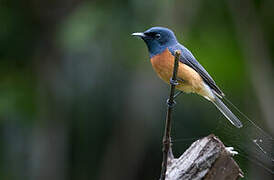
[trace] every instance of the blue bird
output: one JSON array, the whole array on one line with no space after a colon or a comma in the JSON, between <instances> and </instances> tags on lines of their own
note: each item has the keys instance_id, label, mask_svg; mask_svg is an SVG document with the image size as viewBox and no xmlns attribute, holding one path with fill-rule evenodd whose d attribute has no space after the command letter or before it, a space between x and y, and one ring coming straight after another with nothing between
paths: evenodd
<instances>
[{"instance_id":1,"label":"blue bird","mask_svg":"<svg viewBox=\"0 0 274 180\"><path fill-rule=\"evenodd\" d=\"M209 74L196 59L190 51L185 47L178 42L175 35L170 29L162 27L152 27L144 32L134 33L131 35L137 36L143 39L147 45L150 56L150 60L153 68L156 72L159 77L167 83L169 83L172 76L174 63L174 56L176 50L180 50L181 54L179 59L179 63L177 77L178 84L175 86L179 90L188 93L194 93L198 94L202 96L214 104L231 123L238 128L242 128L242 123L229 109L221 100L225 95L217 85L213 79Z\"/></svg>"}]
</instances>

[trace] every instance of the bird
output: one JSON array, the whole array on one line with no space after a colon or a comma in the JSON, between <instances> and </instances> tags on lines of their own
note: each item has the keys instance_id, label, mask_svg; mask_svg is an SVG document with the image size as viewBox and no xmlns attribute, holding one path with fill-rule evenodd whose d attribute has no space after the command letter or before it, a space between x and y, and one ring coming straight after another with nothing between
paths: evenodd
<instances>
[{"instance_id":1,"label":"bird","mask_svg":"<svg viewBox=\"0 0 274 180\"><path fill-rule=\"evenodd\" d=\"M132 33L132 36L137 36L144 40L149 52L150 61L154 70L160 78L167 83L169 83L173 73L175 51L177 50L181 51L179 58L179 64L177 74L177 80L176 89L182 92L187 93L195 93L203 97L214 104L217 108L235 127L240 128L243 126L241 122L232 112L222 101L222 100L225 95L217 85L213 79L205 69L196 59L192 53L186 47L179 43L173 31L167 28L163 27L152 27L147 30L143 32L138 32Z\"/></svg>"}]
</instances>

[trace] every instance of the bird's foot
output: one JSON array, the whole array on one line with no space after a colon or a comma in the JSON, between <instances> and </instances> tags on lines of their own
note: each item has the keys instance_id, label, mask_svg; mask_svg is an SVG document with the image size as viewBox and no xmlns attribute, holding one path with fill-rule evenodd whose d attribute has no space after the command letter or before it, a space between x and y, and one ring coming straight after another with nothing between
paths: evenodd
<instances>
[{"instance_id":1,"label":"bird's foot","mask_svg":"<svg viewBox=\"0 0 274 180\"><path fill-rule=\"evenodd\" d=\"M173 108L176 104L177 103L173 100L174 101L170 101L170 99L167 99L167 102L166 102L168 106L168 107Z\"/></svg>"},{"instance_id":2,"label":"bird's foot","mask_svg":"<svg viewBox=\"0 0 274 180\"><path fill-rule=\"evenodd\" d=\"M175 79L174 81L171 77L170 79L170 84L175 86L179 85L178 81Z\"/></svg>"}]
</instances>

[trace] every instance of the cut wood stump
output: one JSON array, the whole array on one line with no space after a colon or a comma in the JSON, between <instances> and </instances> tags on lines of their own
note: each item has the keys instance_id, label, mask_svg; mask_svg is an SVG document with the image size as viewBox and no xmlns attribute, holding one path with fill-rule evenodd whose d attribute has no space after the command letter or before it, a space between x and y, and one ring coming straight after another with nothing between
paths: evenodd
<instances>
[{"instance_id":1,"label":"cut wood stump","mask_svg":"<svg viewBox=\"0 0 274 180\"><path fill-rule=\"evenodd\" d=\"M215 135L212 134L196 141L177 159L173 157L171 149L168 158L168 164L166 174L166 180L221 180L236 180L243 177L243 172L237 164L233 159L232 156L237 153L230 148L226 148L224 145Z\"/></svg>"}]
</instances>

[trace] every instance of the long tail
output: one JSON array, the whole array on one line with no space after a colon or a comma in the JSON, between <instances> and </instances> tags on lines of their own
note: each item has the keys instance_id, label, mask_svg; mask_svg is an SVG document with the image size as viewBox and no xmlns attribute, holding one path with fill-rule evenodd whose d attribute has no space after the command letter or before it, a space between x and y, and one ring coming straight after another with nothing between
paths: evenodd
<instances>
[{"instance_id":1,"label":"long tail","mask_svg":"<svg viewBox=\"0 0 274 180\"><path fill-rule=\"evenodd\" d=\"M232 124L238 128L241 128L243 126L241 122L228 108L216 95L213 101L212 99L212 101L214 104L222 113Z\"/></svg>"}]
</instances>

